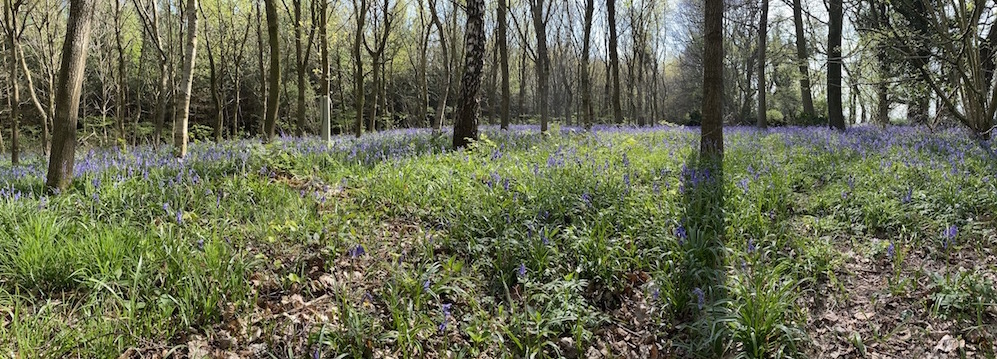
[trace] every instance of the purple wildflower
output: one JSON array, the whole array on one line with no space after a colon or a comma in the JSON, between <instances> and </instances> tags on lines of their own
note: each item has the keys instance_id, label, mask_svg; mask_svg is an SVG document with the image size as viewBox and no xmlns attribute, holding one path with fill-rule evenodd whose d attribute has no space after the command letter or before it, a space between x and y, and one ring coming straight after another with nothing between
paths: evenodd
<instances>
[{"instance_id":1,"label":"purple wildflower","mask_svg":"<svg viewBox=\"0 0 997 359\"><path fill-rule=\"evenodd\" d=\"M684 242L687 238L687 232L684 226L680 226L675 229L675 234L679 239L680 244Z\"/></svg>"},{"instance_id":2,"label":"purple wildflower","mask_svg":"<svg viewBox=\"0 0 997 359\"><path fill-rule=\"evenodd\" d=\"M365 248L360 244L359 244L352 248L348 251L349 255L353 258L356 258L364 255L365 253Z\"/></svg>"},{"instance_id":3,"label":"purple wildflower","mask_svg":"<svg viewBox=\"0 0 997 359\"><path fill-rule=\"evenodd\" d=\"M176 220L179 226L183 224L183 212L182 210L178 210L176 213Z\"/></svg>"},{"instance_id":4,"label":"purple wildflower","mask_svg":"<svg viewBox=\"0 0 997 359\"><path fill-rule=\"evenodd\" d=\"M890 242L889 246L887 248L887 256L889 259L893 259L895 255L895 247L893 242Z\"/></svg>"},{"instance_id":5,"label":"purple wildflower","mask_svg":"<svg viewBox=\"0 0 997 359\"><path fill-rule=\"evenodd\" d=\"M701 289L697 287L698 288L694 288L693 293L696 297L697 303L698 308L701 310L705 307L705 294Z\"/></svg>"},{"instance_id":6,"label":"purple wildflower","mask_svg":"<svg viewBox=\"0 0 997 359\"><path fill-rule=\"evenodd\" d=\"M753 240L749 238L747 246L747 253L752 253L756 250L756 246Z\"/></svg>"},{"instance_id":7,"label":"purple wildflower","mask_svg":"<svg viewBox=\"0 0 997 359\"><path fill-rule=\"evenodd\" d=\"M518 269L518 275L521 277L525 277L527 273L527 268L526 270L525 264L521 263Z\"/></svg>"},{"instance_id":8,"label":"purple wildflower","mask_svg":"<svg viewBox=\"0 0 997 359\"><path fill-rule=\"evenodd\" d=\"M443 321L441 323L438 328L440 332L445 332L450 318L451 318L451 313L450 309L452 304L448 303L444 303L446 304L442 304L441 308L444 315Z\"/></svg>"},{"instance_id":9,"label":"purple wildflower","mask_svg":"<svg viewBox=\"0 0 997 359\"><path fill-rule=\"evenodd\" d=\"M749 188L749 180L746 178L744 178L739 181L738 186L743 190L744 194L748 194Z\"/></svg>"},{"instance_id":10,"label":"purple wildflower","mask_svg":"<svg viewBox=\"0 0 997 359\"><path fill-rule=\"evenodd\" d=\"M904 204L910 203L912 199L912 189L909 188L905 195L901 198L901 203Z\"/></svg>"}]
</instances>

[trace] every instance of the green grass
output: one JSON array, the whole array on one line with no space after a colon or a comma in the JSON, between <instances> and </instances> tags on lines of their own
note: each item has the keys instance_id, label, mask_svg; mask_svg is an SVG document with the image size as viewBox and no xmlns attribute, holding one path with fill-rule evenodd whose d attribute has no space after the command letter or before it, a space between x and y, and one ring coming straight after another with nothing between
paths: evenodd
<instances>
[{"instance_id":1,"label":"green grass","mask_svg":"<svg viewBox=\"0 0 997 359\"><path fill-rule=\"evenodd\" d=\"M244 141L195 148L183 164L168 161L167 150L98 151L80 158L87 166L70 191L57 196L43 196L37 172L44 163L28 161L28 175L0 174L8 183L0 201L0 352L21 357L115 357L123 353L202 353L201 349L245 355L348 357L560 357L602 350L617 357L642 356L649 348L668 356L806 357L815 355L811 331L821 313L812 299L849 298L846 263L861 256L891 284L882 290L897 297L930 291L918 314L922 320L956 320L956 329L994 331L994 210L997 206L993 164L957 132L931 134L919 129L855 130L844 135L822 130L791 129L762 133L746 129L730 130L722 173L696 170L697 132L668 129L539 134L523 129L506 134L488 130L485 139L466 151L442 151L448 139L425 132L397 132L361 139L338 138L330 148L312 139L284 139L265 146ZM624 340L639 347L630 352L612 344ZM943 234L953 224L959 231L953 239Z\"/></svg>"}]
</instances>

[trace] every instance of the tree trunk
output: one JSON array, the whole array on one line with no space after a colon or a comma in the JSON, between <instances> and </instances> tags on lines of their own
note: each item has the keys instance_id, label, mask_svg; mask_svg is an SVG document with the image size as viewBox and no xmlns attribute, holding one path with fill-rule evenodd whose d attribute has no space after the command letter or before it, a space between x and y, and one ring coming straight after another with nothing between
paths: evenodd
<instances>
[{"instance_id":1,"label":"tree trunk","mask_svg":"<svg viewBox=\"0 0 997 359\"><path fill-rule=\"evenodd\" d=\"M114 16L115 28L118 29L115 33L115 42L117 53L117 68L118 80L115 113L117 122L118 138L123 144L125 137L125 124L127 120L125 114L127 78L125 55L125 48L122 39L123 25L122 23L123 11L121 7L121 0L114 0Z\"/></svg>"},{"instance_id":2,"label":"tree trunk","mask_svg":"<svg viewBox=\"0 0 997 359\"><path fill-rule=\"evenodd\" d=\"M801 97L804 115L812 118L816 116L812 97L809 70L809 57L806 45L806 39L803 25L801 0L793 0L794 23L796 38L796 46L799 65L799 69L801 76L800 81Z\"/></svg>"},{"instance_id":3,"label":"tree trunk","mask_svg":"<svg viewBox=\"0 0 997 359\"><path fill-rule=\"evenodd\" d=\"M829 125L839 130L844 130L845 126L843 114L842 91L842 57L841 53L842 31L843 11L842 0L829 0L829 20L828 41L827 98L829 113Z\"/></svg>"},{"instance_id":4,"label":"tree trunk","mask_svg":"<svg viewBox=\"0 0 997 359\"><path fill-rule=\"evenodd\" d=\"M198 4L197 0L188 0L186 9L187 15L187 39L185 59L182 72L179 92L180 96L177 100L174 115L176 116L175 141L175 155L179 158L184 158L187 153L188 131L188 126L192 84L197 44L196 40L197 32L197 14Z\"/></svg>"},{"instance_id":5,"label":"tree trunk","mask_svg":"<svg viewBox=\"0 0 997 359\"><path fill-rule=\"evenodd\" d=\"M321 72L320 85L320 103L321 139L327 143L331 141L331 130L330 97L329 74L330 68L328 46L328 1L322 1L319 27Z\"/></svg>"},{"instance_id":6,"label":"tree trunk","mask_svg":"<svg viewBox=\"0 0 997 359\"><path fill-rule=\"evenodd\" d=\"M356 29L353 47L353 56L355 64L354 79L354 91L356 116L355 121L355 134L358 139L363 132L364 89L363 64L361 56L361 47L366 14L368 7L367 0L361 0L356 21Z\"/></svg>"},{"instance_id":7,"label":"tree trunk","mask_svg":"<svg viewBox=\"0 0 997 359\"><path fill-rule=\"evenodd\" d=\"M580 83L582 94L582 100L583 121L586 129L591 129L593 121L592 94L590 82L591 82L589 64L591 49L591 35L594 6L594 0L586 0L584 14L584 24L583 47L581 58L581 76Z\"/></svg>"},{"instance_id":8,"label":"tree trunk","mask_svg":"<svg viewBox=\"0 0 997 359\"><path fill-rule=\"evenodd\" d=\"M299 137L303 136L306 125L306 103L305 92L306 88L305 75L305 68L306 64L303 55L303 51L304 41L302 27L303 21L301 11L301 0L292 1L295 21L294 28L295 53L297 94L296 103L296 110L297 119L295 129L295 134Z\"/></svg>"},{"instance_id":9,"label":"tree trunk","mask_svg":"<svg viewBox=\"0 0 997 359\"><path fill-rule=\"evenodd\" d=\"M703 84L703 94L704 98L702 107L701 144L700 152L702 159L722 161L723 155L723 116L722 112L723 100L723 62L724 58L723 37L723 22L724 0L705 0L705 22L703 63L704 67Z\"/></svg>"},{"instance_id":10,"label":"tree trunk","mask_svg":"<svg viewBox=\"0 0 997 359\"><path fill-rule=\"evenodd\" d=\"M549 73L550 69L548 51L547 45L546 22L544 15L545 0L532 0L531 3L533 21L536 32L537 48L537 63L536 67L537 73L537 103L540 113L540 129L541 133L547 132L549 112L548 104L549 100Z\"/></svg>"},{"instance_id":11,"label":"tree trunk","mask_svg":"<svg viewBox=\"0 0 997 359\"><path fill-rule=\"evenodd\" d=\"M510 104L511 100L510 81L509 61L507 41L507 21L506 17L507 11L507 0L498 0L497 15L498 26L496 47L499 46L501 78L501 113L500 128L504 130L508 130L510 122Z\"/></svg>"},{"instance_id":12,"label":"tree trunk","mask_svg":"<svg viewBox=\"0 0 997 359\"><path fill-rule=\"evenodd\" d=\"M477 140L477 128L478 92L480 87L485 49L484 14L485 7L484 0L468 0L466 9L468 18L466 26L465 39L466 45L465 69L463 74L457 107L457 115L454 128L453 145L455 149L465 147L471 142Z\"/></svg>"},{"instance_id":13,"label":"tree trunk","mask_svg":"<svg viewBox=\"0 0 997 359\"><path fill-rule=\"evenodd\" d=\"M223 136L224 124L223 117L223 103L220 92L220 76L218 72L210 39L206 38L206 49L209 62L209 77L211 94L215 112L214 131L215 143L221 143Z\"/></svg>"},{"instance_id":14,"label":"tree trunk","mask_svg":"<svg viewBox=\"0 0 997 359\"><path fill-rule=\"evenodd\" d=\"M267 142L271 141L275 135L275 131L280 97L280 93L279 89L281 78L279 39L279 32L275 0L265 0L266 17L270 58L268 78L268 83L269 91L266 98L266 109L264 135L264 140Z\"/></svg>"},{"instance_id":15,"label":"tree trunk","mask_svg":"<svg viewBox=\"0 0 997 359\"><path fill-rule=\"evenodd\" d=\"M429 0L432 23L437 27L439 32L444 68L444 73L445 79L442 94L438 100L437 109L434 119L433 127L434 131L440 131L445 117L446 106L450 91L452 75L450 68L450 55L447 44L446 34L438 15L436 12L436 2L433 0Z\"/></svg>"},{"instance_id":16,"label":"tree trunk","mask_svg":"<svg viewBox=\"0 0 997 359\"><path fill-rule=\"evenodd\" d=\"M12 165L19 165L20 152L19 135L20 111L20 93L19 82L20 80L18 60L16 51L10 51L11 58L9 59L11 88L11 95L12 99L11 106L11 161ZM10 38L10 44L11 48L16 48L17 42L12 34Z\"/></svg>"},{"instance_id":17,"label":"tree trunk","mask_svg":"<svg viewBox=\"0 0 997 359\"><path fill-rule=\"evenodd\" d=\"M607 10L609 31L610 33L608 41L609 41L610 68L612 80L611 93L611 98L614 120L616 124L624 124L620 94L619 56L618 51L618 38L616 26L616 14L615 6L616 0L607 0Z\"/></svg>"},{"instance_id":18,"label":"tree trunk","mask_svg":"<svg viewBox=\"0 0 997 359\"><path fill-rule=\"evenodd\" d=\"M767 106L766 99L767 93L766 70L767 36L769 0L762 0L758 34L758 75L757 92L758 96L757 121L757 126L762 129L767 128Z\"/></svg>"},{"instance_id":19,"label":"tree trunk","mask_svg":"<svg viewBox=\"0 0 997 359\"><path fill-rule=\"evenodd\" d=\"M257 21L255 21L256 25L257 53L257 58L258 70L260 78L260 96L263 100L263 111L264 115L261 119L264 120L258 124L259 134L264 134L266 126L266 114L269 113L267 106L269 97L268 82L263 80L263 77L266 72L264 57L264 50L263 33L261 25L263 22L263 16L264 16L259 7L259 2L254 2Z\"/></svg>"},{"instance_id":20,"label":"tree trunk","mask_svg":"<svg viewBox=\"0 0 997 359\"><path fill-rule=\"evenodd\" d=\"M59 82L56 94L56 114L54 119L52 152L49 159L46 187L63 192L70 186L73 176L76 141L76 129L80 99L90 32L90 26L94 13L94 0L70 0L70 7L59 75Z\"/></svg>"}]
</instances>

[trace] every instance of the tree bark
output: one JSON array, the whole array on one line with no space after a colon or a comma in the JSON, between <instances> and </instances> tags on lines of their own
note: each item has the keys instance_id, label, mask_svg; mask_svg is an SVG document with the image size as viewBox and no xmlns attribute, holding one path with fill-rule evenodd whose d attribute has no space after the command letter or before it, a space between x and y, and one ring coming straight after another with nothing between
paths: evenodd
<instances>
[{"instance_id":1,"label":"tree bark","mask_svg":"<svg viewBox=\"0 0 997 359\"><path fill-rule=\"evenodd\" d=\"M270 58L268 78L268 83L269 91L266 98L266 107L264 135L265 142L271 142L275 135L275 131L280 97L280 93L279 89L281 78L278 18L275 4L275 0L265 0L265 7Z\"/></svg>"},{"instance_id":2,"label":"tree bark","mask_svg":"<svg viewBox=\"0 0 997 359\"><path fill-rule=\"evenodd\" d=\"M485 49L484 14L485 7L484 0L468 0L466 9L468 18L466 26L465 39L466 46L465 67L461 83L461 87L458 99L457 115L454 128L453 145L455 149L465 147L470 143L477 140L478 124L477 118L478 102L478 92L480 88Z\"/></svg>"},{"instance_id":3,"label":"tree bark","mask_svg":"<svg viewBox=\"0 0 997 359\"><path fill-rule=\"evenodd\" d=\"M607 0L607 9L609 32L609 44L610 70L612 79L611 94L612 109L615 123L620 124L624 123L620 94L619 56L618 51L618 38L616 26L616 10L615 8L616 0Z\"/></svg>"},{"instance_id":4,"label":"tree bark","mask_svg":"<svg viewBox=\"0 0 997 359\"><path fill-rule=\"evenodd\" d=\"M508 11L507 6L507 0L498 0L497 15L498 26L497 35L497 45L499 50L501 77L501 113L500 128L504 130L508 130L510 121L510 107L511 97L510 82L509 59L507 40L507 21L506 16Z\"/></svg>"},{"instance_id":5,"label":"tree bark","mask_svg":"<svg viewBox=\"0 0 997 359\"><path fill-rule=\"evenodd\" d=\"M328 39L328 1L322 1L319 27L320 49L321 74L320 83L320 104L321 138L327 143L331 141L331 109L329 77L330 66L329 62Z\"/></svg>"},{"instance_id":6,"label":"tree bark","mask_svg":"<svg viewBox=\"0 0 997 359\"><path fill-rule=\"evenodd\" d=\"M544 11L546 0L531 0L532 17L536 33L537 47L536 55L537 59L536 72L537 70L537 103L540 113L540 129L541 133L545 133L548 127L549 113L549 78L550 64L547 45L546 22Z\"/></svg>"},{"instance_id":7,"label":"tree bark","mask_svg":"<svg viewBox=\"0 0 997 359\"><path fill-rule=\"evenodd\" d=\"M363 120L364 98L365 94L363 72L363 64L361 54L361 49L364 27L366 19L366 14L369 7L368 0L360 0L359 7L355 1L354 6L359 9L356 14L356 29L352 53L355 64L354 78L355 116L355 135L358 139L363 133Z\"/></svg>"},{"instance_id":8,"label":"tree bark","mask_svg":"<svg viewBox=\"0 0 997 359\"><path fill-rule=\"evenodd\" d=\"M801 0L793 0L794 23L796 38L797 57L799 62L801 98L803 109L803 114L811 118L816 116L812 97L811 86L809 71L809 55L806 46L806 39L803 25Z\"/></svg>"},{"instance_id":9,"label":"tree bark","mask_svg":"<svg viewBox=\"0 0 997 359\"><path fill-rule=\"evenodd\" d=\"M581 58L581 76L580 83L582 94L582 100L583 122L586 129L591 129L593 122L593 115L591 82L591 78L589 65L591 50L591 36L594 7L594 0L586 0L584 14L584 29L583 48Z\"/></svg>"},{"instance_id":10,"label":"tree bark","mask_svg":"<svg viewBox=\"0 0 997 359\"><path fill-rule=\"evenodd\" d=\"M450 69L450 55L447 44L446 34L438 15L436 11L436 4L435 0L429 0L430 7L431 21L438 28L441 45L441 48L444 66L444 74L445 78L444 82L443 91L438 101L436 113L434 118L433 127L434 131L440 131L445 117L447 103L450 91L452 75Z\"/></svg>"},{"instance_id":11,"label":"tree bark","mask_svg":"<svg viewBox=\"0 0 997 359\"><path fill-rule=\"evenodd\" d=\"M758 75L757 92L758 96L757 119L757 126L762 129L767 128L767 104L766 100L767 94L766 69L767 35L769 0L762 0L758 33Z\"/></svg>"},{"instance_id":12,"label":"tree bark","mask_svg":"<svg viewBox=\"0 0 997 359\"><path fill-rule=\"evenodd\" d=\"M65 40L62 52L62 60L59 73L59 82L56 95L56 115L54 119L52 149L49 161L46 186L57 191L65 191L72 182L75 153L77 120L90 33L90 26L94 13L94 0L71 0Z\"/></svg>"},{"instance_id":13,"label":"tree bark","mask_svg":"<svg viewBox=\"0 0 997 359\"><path fill-rule=\"evenodd\" d=\"M842 92L842 57L841 52L842 32L843 10L842 0L829 0L829 26L828 35L827 98L829 113L829 125L839 130L845 130L845 125L843 113Z\"/></svg>"},{"instance_id":14,"label":"tree bark","mask_svg":"<svg viewBox=\"0 0 997 359\"><path fill-rule=\"evenodd\" d=\"M724 57L723 36L723 22L724 0L705 0L705 11L704 18L705 22L703 62L704 66L703 85L704 98L702 107L701 144L700 151L702 159L722 161L723 155L723 116L722 112L723 100L723 61Z\"/></svg>"},{"instance_id":15,"label":"tree bark","mask_svg":"<svg viewBox=\"0 0 997 359\"><path fill-rule=\"evenodd\" d=\"M197 0L188 0L186 10L187 14L187 39L185 59L181 75L179 92L180 96L177 100L174 113L176 117L176 123L174 143L175 149L175 156L179 158L183 158L187 155L188 132L188 126L192 85L197 43L196 41L197 31L197 13L198 5Z\"/></svg>"}]
</instances>

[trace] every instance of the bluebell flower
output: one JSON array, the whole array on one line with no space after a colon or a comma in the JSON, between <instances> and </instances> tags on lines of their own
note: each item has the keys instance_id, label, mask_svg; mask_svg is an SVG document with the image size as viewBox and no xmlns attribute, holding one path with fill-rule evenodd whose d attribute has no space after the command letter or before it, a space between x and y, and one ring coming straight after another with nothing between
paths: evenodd
<instances>
[{"instance_id":1,"label":"bluebell flower","mask_svg":"<svg viewBox=\"0 0 997 359\"><path fill-rule=\"evenodd\" d=\"M887 256L889 259L893 259L895 255L895 247L893 242L890 242L888 247L887 248Z\"/></svg>"},{"instance_id":2,"label":"bluebell flower","mask_svg":"<svg viewBox=\"0 0 997 359\"><path fill-rule=\"evenodd\" d=\"M204 240L202 239L198 239L196 243L196 245L197 249L203 251L204 249Z\"/></svg>"},{"instance_id":3,"label":"bluebell flower","mask_svg":"<svg viewBox=\"0 0 997 359\"><path fill-rule=\"evenodd\" d=\"M680 243L683 243L687 238L687 232L684 226L678 226L675 231L675 235L679 238Z\"/></svg>"},{"instance_id":4,"label":"bluebell flower","mask_svg":"<svg viewBox=\"0 0 997 359\"><path fill-rule=\"evenodd\" d=\"M431 289L430 288L431 283L429 279L426 279L423 284L423 290L427 292Z\"/></svg>"},{"instance_id":5,"label":"bluebell flower","mask_svg":"<svg viewBox=\"0 0 997 359\"><path fill-rule=\"evenodd\" d=\"M693 293L696 297L697 303L698 308L701 310L705 307L705 294L702 289L698 288L694 288Z\"/></svg>"},{"instance_id":6,"label":"bluebell flower","mask_svg":"<svg viewBox=\"0 0 997 359\"><path fill-rule=\"evenodd\" d=\"M623 176L623 180L625 184L626 187L630 187L631 184L630 177L629 173L625 173Z\"/></svg>"},{"instance_id":7,"label":"bluebell flower","mask_svg":"<svg viewBox=\"0 0 997 359\"><path fill-rule=\"evenodd\" d=\"M749 238L747 246L747 253L752 253L756 250L756 246L753 240L754 239Z\"/></svg>"},{"instance_id":8,"label":"bluebell flower","mask_svg":"<svg viewBox=\"0 0 997 359\"><path fill-rule=\"evenodd\" d=\"M589 194L587 193L583 193L581 196L581 200L587 205L591 205L591 198Z\"/></svg>"},{"instance_id":9,"label":"bluebell flower","mask_svg":"<svg viewBox=\"0 0 997 359\"><path fill-rule=\"evenodd\" d=\"M748 194L749 188L749 180L746 178L744 178L739 181L738 186L743 190L744 194Z\"/></svg>"},{"instance_id":10,"label":"bluebell flower","mask_svg":"<svg viewBox=\"0 0 997 359\"><path fill-rule=\"evenodd\" d=\"M178 210L176 213L176 220L179 225L181 225L183 224L183 220L182 215L183 217L183 212L182 210Z\"/></svg>"},{"instance_id":11,"label":"bluebell flower","mask_svg":"<svg viewBox=\"0 0 997 359\"><path fill-rule=\"evenodd\" d=\"M904 204L910 203L912 199L912 190L910 187L907 192L905 194L901 199L901 203Z\"/></svg>"},{"instance_id":12,"label":"bluebell flower","mask_svg":"<svg viewBox=\"0 0 997 359\"><path fill-rule=\"evenodd\" d=\"M525 277L527 273L527 268L526 270L525 264L521 263L518 269L518 275L521 277Z\"/></svg>"},{"instance_id":13,"label":"bluebell flower","mask_svg":"<svg viewBox=\"0 0 997 359\"><path fill-rule=\"evenodd\" d=\"M353 258L356 258L364 255L365 254L365 250L364 248L361 244L357 244L356 246L352 248L348 251L349 255Z\"/></svg>"},{"instance_id":14,"label":"bluebell flower","mask_svg":"<svg viewBox=\"0 0 997 359\"><path fill-rule=\"evenodd\" d=\"M444 317L441 323L438 328L440 332L445 332L447 328L448 322L451 317L451 303L444 303L441 307Z\"/></svg>"}]
</instances>

